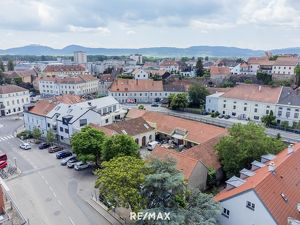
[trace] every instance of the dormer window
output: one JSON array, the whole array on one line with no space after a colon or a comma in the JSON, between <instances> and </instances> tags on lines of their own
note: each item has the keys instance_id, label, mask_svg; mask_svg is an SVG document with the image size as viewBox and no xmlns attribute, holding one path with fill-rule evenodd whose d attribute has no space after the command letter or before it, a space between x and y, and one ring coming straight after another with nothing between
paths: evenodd
<instances>
[{"instance_id":1,"label":"dormer window","mask_svg":"<svg viewBox=\"0 0 300 225\"><path fill-rule=\"evenodd\" d=\"M254 211L255 209L255 204L249 201L246 202L246 207Z\"/></svg>"}]
</instances>

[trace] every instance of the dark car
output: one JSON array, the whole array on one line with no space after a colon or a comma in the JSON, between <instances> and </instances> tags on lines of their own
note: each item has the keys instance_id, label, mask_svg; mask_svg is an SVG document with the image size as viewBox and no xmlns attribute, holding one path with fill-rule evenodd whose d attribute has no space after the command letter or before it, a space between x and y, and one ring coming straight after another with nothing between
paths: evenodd
<instances>
[{"instance_id":1,"label":"dark car","mask_svg":"<svg viewBox=\"0 0 300 225\"><path fill-rule=\"evenodd\" d=\"M68 151L60 151L62 152L58 152L56 155L56 158L59 159L65 158L71 156L72 154L72 152Z\"/></svg>"},{"instance_id":2,"label":"dark car","mask_svg":"<svg viewBox=\"0 0 300 225\"><path fill-rule=\"evenodd\" d=\"M229 119L230 117L230 115L225 115L224 117L225 119Z\"/></svg>"},{"instance_id":3,"label":"dark car","mask_svg":"<svg viewBox=\"0 0 300 225\"><path fill-rule=\"evenodd\" d=\"M48 148L48 152L51 153L53 153L63 150L63 147L61 146L50 146L52 147Z\"/></svg>"},{"instance_id":4,"label":"dark car","mask_svg":"<svg viewBox=\"0 0 300 225\"><path fill-rule=\"evenodd\" d=\"M217 117L220 118L224 118L224 115L221 114Z\"/></svg>"},{"instance_id":5,"label":"dark car","mask_svg":"<svg viewBox=\"0 0 300 225\"><path fill-rule=\"evenodd\" d=\"M6 153L1 153L0 156L0 161L7 161L7 157Z\"/></svg>"},{"instance_id":6,"label":"dark car","mask_svg":"<svg viewBox=\"0 0 300 225\"><path fill-rule=\"evenodd\" d=\"M40 149L45 149L50 147L50 144L44 142L42 143L37 147Z\"/></svg>"},{"instance_id":7,"label":"dark car","mask_svg":"<svg viewBox=\"0 0 300 225\"><path fill-rule=\"evenodd\" d=\"M153 103L152 102L151 107L159 107L159 104L155 103Z\"/></svg>"}]
</instances>

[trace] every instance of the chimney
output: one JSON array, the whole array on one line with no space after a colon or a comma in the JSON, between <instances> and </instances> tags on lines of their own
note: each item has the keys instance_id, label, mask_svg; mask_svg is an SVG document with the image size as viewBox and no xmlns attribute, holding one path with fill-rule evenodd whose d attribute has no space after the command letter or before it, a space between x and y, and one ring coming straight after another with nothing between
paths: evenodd
<instances>
[{"instance_id":1,"label":"chimney","mask_svg":"<svg viewBox=\"0 0 300 225\"><path fill-rule=\"evenodd\" d=\"M260 84L258 88L259 90L260 93L262 88Z\"/></svg>"},{"instance_id":2,"label":"chimney","mask_svg":"<svg viewBox=\"0 0 300 225\"><path fill-rule=\"evenodd\" d=\"M272 160L268 165L268 171L274 174L275 174L276 166L274 162Z\"/></svg>"},{"instance_id":3,"label":"chimney","mask_svg":"<svg viewBox=\"0 0 300 225\"><path fill-rule=\"evenodd\" d=\"M288 155L293 153L294 151L293 144L290 144L288 147Z\"/></svg>"}]
</instances>

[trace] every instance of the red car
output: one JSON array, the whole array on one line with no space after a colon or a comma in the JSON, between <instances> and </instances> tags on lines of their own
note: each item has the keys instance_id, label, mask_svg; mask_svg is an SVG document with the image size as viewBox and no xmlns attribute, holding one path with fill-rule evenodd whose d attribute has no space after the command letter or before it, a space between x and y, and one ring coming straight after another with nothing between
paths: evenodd
<instances>
[{"instance_id":1,"label":"red car","mask_svg":"<svg viewBox=\"0 0 300 225\"><path fill-rule=\"evenodd\" d=\"M7 161L0 161L0 169L3 169L8 165Z\"/></svg>"}]
</instances>

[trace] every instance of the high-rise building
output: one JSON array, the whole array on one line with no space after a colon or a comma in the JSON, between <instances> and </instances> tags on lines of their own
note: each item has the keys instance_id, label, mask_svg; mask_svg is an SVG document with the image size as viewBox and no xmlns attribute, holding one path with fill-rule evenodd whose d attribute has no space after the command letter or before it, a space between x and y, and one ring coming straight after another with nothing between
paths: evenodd
<instances>
[{"instance_id":1,"label":"high-rise building","mask_svg":"<svg viewBox=\"0 0 300 225\"><path fill-rule=\"evenodd\" d=\"M75 53L74 51L74 62L77 64L86 64L87 62L87 56L85 52L80 51L76 51Z\"/></svg>"}]
</instances>

